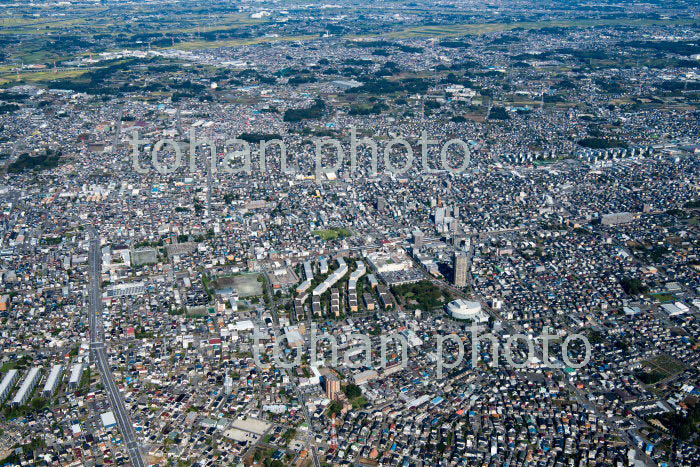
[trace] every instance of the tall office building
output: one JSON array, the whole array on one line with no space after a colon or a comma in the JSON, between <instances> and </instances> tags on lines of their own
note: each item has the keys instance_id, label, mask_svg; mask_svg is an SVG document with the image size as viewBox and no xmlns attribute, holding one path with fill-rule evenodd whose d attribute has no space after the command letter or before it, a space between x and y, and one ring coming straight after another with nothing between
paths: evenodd
<instances>
[{"instance_id":1,"label":"tall office building","mask_svg":"<svg viewBox=\"0 0 700 467\"><path fill-rule=\"evenodd\" d=\"M376 201L376 207L378 211L384 211L386 208L386 199L383 197L378 197Z\"/></svg>"},{"instance_id":2,"label":"tall office building","mask_svg":"<svg viewBox=\"0 0 700 467\"><path fill-rule=\"evenodd\" d=\"M443 207L438 207L435 212L434 217L435 224L441 224L444 222L446 213L446 209Z\"/></svg>"},{"instance_id":3,"label":"tall office building","mask_svg":"<svg viewBox=\"0 0 700 467\"><path fill-rule=\"evenodd\" d=\"M413 230L413 245L414 249L421 249L424 243L424 235L422 231L418 229Z\"/></svg>"},{"instance_id":4,"label":"tall office building","mask_svg":"<svg viewBox=\"0 0 700 467\"><path fill-rule=\"evenodd\" d=\"M330 373L325 376L325 381L326 397L331 400L337 399L337 395L340 391L340 380L333 374Z\"/></svg>"},{"instance_id":5,"label":"tall office building","mask_svg":"<svg viewBox=\"0 0 700 467\"><path fill-rule=\"evenodd\" d=\"M455 253L454 259L453 270L454 273L453 282L456 287L465 287L467 280L467 263L468 263L466 254L458 252L459 253Z\"/></svg>"}]
</instances>

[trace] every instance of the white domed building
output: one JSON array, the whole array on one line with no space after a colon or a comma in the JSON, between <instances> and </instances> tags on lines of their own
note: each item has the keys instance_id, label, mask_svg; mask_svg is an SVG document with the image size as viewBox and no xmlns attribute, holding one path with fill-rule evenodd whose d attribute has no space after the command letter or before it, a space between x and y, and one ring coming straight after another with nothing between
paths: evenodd
<instances>
[{"instance_id":1,"label":"white domed building","mask_svg":"<svg viewBox=\"0 0 700 467\"><path fill-rule=\"evenodd\" d=\"M488 316L482 309L480 302L476 301L471 301L462 299L458 299L447 304L445 308L449 315L458 320L471 321L480 324L488 322Z\"/></svg>"}]
</instances>

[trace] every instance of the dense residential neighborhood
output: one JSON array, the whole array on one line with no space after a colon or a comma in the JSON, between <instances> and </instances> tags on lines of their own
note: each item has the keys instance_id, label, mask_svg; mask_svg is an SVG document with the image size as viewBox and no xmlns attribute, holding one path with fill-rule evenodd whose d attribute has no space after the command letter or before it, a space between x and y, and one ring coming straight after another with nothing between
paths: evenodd
<instances>
[{"instance_id":1,"label":"dense residential neighborhood","mask_svg":"<svg viewBox=\"0 0 700 467\"><path fill-rule=\"evenodd\" d=\"M697 5L679 0L666 3L536 1L342 3L122 1L4 4L0 10L0 453L0 465L103 466L335 465L700 466L700 26Z\"/></svg>"}]
</instances>

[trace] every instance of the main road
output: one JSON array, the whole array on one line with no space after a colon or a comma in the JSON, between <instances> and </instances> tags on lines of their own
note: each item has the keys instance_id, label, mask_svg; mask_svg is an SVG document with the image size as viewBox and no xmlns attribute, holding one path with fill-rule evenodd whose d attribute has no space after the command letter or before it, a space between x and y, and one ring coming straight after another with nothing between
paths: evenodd
<instances>
[{"instance_id":1,"label":"main road","mask_svg":"<svg viewBox=\"0 0 700 467\"><path fill-rule=\"evenodd\" d=\"M287 375L294 385L296 394L301 404L303 412L308 428L307 438L306 441L311 451L314 467L321 467L321 465L317 449L314 439L316 435L308 409L306 402L305 394L300 390L295 374L288 369L284 369ZM278 346L282 344L281 339L282 333L280 329L279 319L274 295L271 286L271 282L268 273L264 272L264 281L265 293L270 297L270 309L273 320L273 329Z\"/></svg>"},{"instance_id":2,"label":"main road","mask_svg":"<svg viewBox=\"0 0 700 467\"><path fill-rule=\"evenodd\" d=\"M121 393L115 383L112 373L104 342L104 332L102 320L102 306L100 278L101 274L101 263L100 238L94 226L88 224L86 228L90 237L89 244L89 291L88 295L89 307L89 317L90 351L99 371L114 414L132 463L136 467L146 467L146 463L140 450L132 423Z\"/></svg>"}]
</instances>

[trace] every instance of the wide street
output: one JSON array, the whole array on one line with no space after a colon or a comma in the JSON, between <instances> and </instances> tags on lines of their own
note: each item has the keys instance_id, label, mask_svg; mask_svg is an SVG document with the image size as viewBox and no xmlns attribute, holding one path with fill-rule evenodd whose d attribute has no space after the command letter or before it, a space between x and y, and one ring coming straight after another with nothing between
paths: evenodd
<instances>
[{"instance_id":1,"label":"wide street","mask_svg":"<svg viewBox=\"0 0 700 467\"><path fill-rule=\"evenodd\" d=\"M305 419L309 430L307 442L311 450L314 467L320 467L320 462L316 445L314 440L315 436L315 432L306 402L304 393L300 391L296 380L296 376L288 369L284 369L290 379L295 385L295 390L302 406ZM270 279L267 273L265 273L265 293L269 294L270 299L270 308L273 319L273 327L276 342L281 346L281 338L282 334L279 328L279 319L276 305L270 284Z\"/></svg>"},{"instance_id":2,"label":"wide street","mask_svg":"<svg viewBox=\"0 0 700 467\"><path fill-rule=\"evenodd\" d=\"M147 466L140 448L135 433L134 427L127 410L121 393L114 380L104 342L104 333L102 321L102 308L100 278L101 272L100 239L96 230L93 226L86 226L90 237L89 262L90 279L89 284L89 312L90 346L91 355L95 362L99 371L120 431L123 437L133 465L138 467Z\"/></svg>"}]
</instances>

